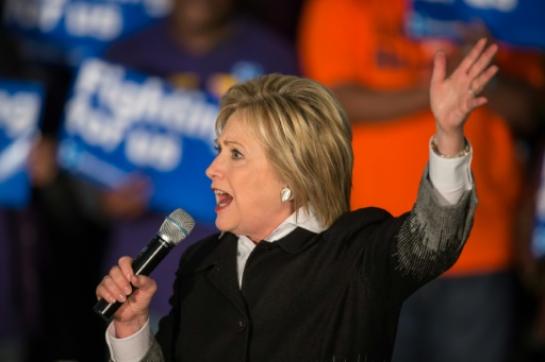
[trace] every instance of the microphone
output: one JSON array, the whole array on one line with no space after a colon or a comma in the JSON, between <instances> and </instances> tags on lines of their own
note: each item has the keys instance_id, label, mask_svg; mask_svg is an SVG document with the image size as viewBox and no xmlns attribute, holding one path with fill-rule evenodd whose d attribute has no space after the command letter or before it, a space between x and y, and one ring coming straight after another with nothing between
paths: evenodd
<instances>
[{"instance_id":1,"label":"microphone","mask_svg":"<svg viewBox=\"0 0 545 362\"><path fill-rule=\"evenodd\" d=\"M177 245L189 235L195 225L195 221L188 213L181 209L175 209L163 222L157 234L139 254L132 262L133 271L135 275L144 275L148 276L170 251L173 247ZM107 322L110 322L114 314L123 303L118 302L110 303L101 298L92 309Z\"/></svg>"}]
</instances>

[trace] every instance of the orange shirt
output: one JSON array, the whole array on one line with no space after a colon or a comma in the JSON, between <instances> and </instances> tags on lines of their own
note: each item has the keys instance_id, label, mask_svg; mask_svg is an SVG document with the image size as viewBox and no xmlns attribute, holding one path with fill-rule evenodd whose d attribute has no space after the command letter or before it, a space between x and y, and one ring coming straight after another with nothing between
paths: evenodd
<instances>
[{"instance_id":1,"label":"orange shirt","mask_svg":"<svg viewBox=\"0 0 545 362\"><path fill-rule=\"evenodd\" d=\"M434 47L432 43L420 43L407 38L403 33L403 18L407 1L402 0L310 0L301 19L300 52L303 68L307 75L325 84L333 85L348 81L357 81L369 88L380 90L397 90L423 84L429 75ZM515 153L513 140L505 122L488 108L480 108L472 114L465 128L466 135L475 150L472 165L479 202L471 235L459 260L448 273L453 274L470 274L495 271L508 267L512 261L511 242L521 175ZM428 142L435 130L433 116L428 108L395 120L355 122L353 143L355 159L352 199L352 206L356 208L373 205L384 208L397 215L410 209L415 201L419 182L428 158Z\"/></svg>"}]
</instances>

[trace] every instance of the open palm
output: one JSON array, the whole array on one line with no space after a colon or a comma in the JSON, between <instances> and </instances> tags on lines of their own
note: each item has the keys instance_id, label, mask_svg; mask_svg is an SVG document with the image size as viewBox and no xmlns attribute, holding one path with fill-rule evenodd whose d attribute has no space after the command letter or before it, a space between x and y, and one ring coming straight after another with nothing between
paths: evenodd
<instances>
[{"instance_id":1,"label":"open palm","mask_svg":"<svg viewBox=\"0 0 545 362\"><path fill-rule=\"evenodd\" d=\"M481 38L461 62L451 75L447 77L446 70L446 58L444 53L438 53L435 58L430 90L431 107L436 121L437 131L447 134L458 132L462 129L465 121L472 110L486 103L487 99L479 94L496 73L498 68L490 64L497 50L497 46L493 44L486 48L486 40Z\"/></svg>"}]
</instances>

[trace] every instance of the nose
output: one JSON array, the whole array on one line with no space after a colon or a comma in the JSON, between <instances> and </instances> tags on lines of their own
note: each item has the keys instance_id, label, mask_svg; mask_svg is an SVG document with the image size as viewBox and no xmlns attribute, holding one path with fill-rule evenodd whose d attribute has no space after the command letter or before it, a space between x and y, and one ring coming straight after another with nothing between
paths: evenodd
<instances>
[{"instance_id":1,"label":"nose","mask_svg":"<svg viewBox=\"0 0 545 362\"><path fill-rule=\"evenodd\" d=\"M212 180L221 176L220 161L220 155L218 154L210 164L206 170L205 172L206 176Z\"/></svg>"}]
</instances>

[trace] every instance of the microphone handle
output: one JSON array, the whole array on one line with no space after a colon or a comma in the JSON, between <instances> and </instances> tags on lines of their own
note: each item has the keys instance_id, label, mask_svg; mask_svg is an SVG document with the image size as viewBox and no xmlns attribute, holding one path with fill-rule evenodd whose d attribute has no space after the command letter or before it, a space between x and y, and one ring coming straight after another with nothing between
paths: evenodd
<instances>
[{"instance_id":1,"label":"microphone handle","mask_svg":"<svg viewBox=\"0 0 545 362\"><path fill-rule=\"evenodd\" d=\"M148 276L164 258L173 247L173 245L165 241L158 236L155 236L152 240L138 255L133 261L132 264L133 271L135 275L144 275ZM102 317L105 321L109 323L115 313L123 303L117 301L112 303L107 302L106 300L101 298L95 305L93 309L96 313ZM135 287L133 287L133 292L126 298L128 298L135 292Z\"/></svg>"}]
</instances>

